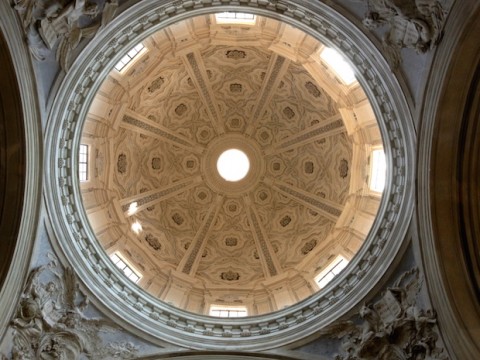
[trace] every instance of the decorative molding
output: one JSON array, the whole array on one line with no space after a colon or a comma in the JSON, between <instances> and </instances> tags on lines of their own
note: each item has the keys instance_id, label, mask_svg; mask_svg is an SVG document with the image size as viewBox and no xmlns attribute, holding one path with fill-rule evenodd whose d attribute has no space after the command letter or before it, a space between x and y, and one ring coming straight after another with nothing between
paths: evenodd
<instances>
[{"instance_id":1,"label":"decorative molding","mask_svg":"<svg viewBox=\"0 0 480 360\"><path fill-rule=\"evenodd\" d=\"M256 243L258 252L261 254L262 263L265 264L265 276L268 278L276 275L282 272L281 268L276 258L271 244L265 233L264 229L261 225L258 216L257 212L252 202L248 196L244 196L245 207L247 211L247 215L249 222L251 231Z\"/></svg>"},{"instance_id":2,"label":"decorative molding","mask_svg":"<svg viewBox=\"0 0 480 360\"><path fill-rule=\"evenodd\" d=\"M22 290L22 285L27 275L34 243L39 233L39 220L41 212L43 175L45 175L44 168L41 120L40 107L34 71L31 62L28 49L23 40L21 27L13 9L8 1L0 1L0 11L2 18L0 29L3 34L9 52L14 57L12 63L20 94L21 103L19 105L23 114L23 123L25 143L25 171L23 175L25 179L24 198L20 224L14 254L0 293L2 304L0 308L0 337L5 336L9 320L12 318L17 302Z\"/></svg>"},{"instance_id":3,"label":"decorative molding","mask_svg":"<svg viewBox=\"0 0 480 360\"><path fill-rule=\"evenodd\" d=\"M152 206L157 203L165 200L174 196L178 194L186 191L196 186L201 182L201 178L198 176L190 177L166 186L160 189L156 189L138 194L120 201L122 205L122 210L126 216L129 216L128 211L131 203L136 201L137 205L137 211L139 211Z\"/></svg>"},{"instance_id":4,"label":"decorative molding","mask_svg":"<svg viewBox=\"0 0 480 360\"><path fill-rule=\"evenodd\" d=\"M478 329L480 325L479 301L473 290L474 286L470 278L472 270L467 262L470 254L463 254L470 230L462 222L462 216L468 215L463 206L474 208L478 202L468 188L475 184L461 178L466 174L461 170L475 169L475 162L468 164L463 163L462 157L470 155L461 149L470 142L469 136L474 136L471 126L478 126L478 101L475 108L475 100L478 99L479 43L476 35L480 29L480 24L477 20L480 12L480 3L474 0L454 2L445 25L445 32L449 33L438 47L431 68L423 103L424 107L419 116L422 120L419 133L419 147L417 191L419 238L427 283L432 303L438 313L438 320L446 346L452 358L458 360L480 358L480 345ZM476 114L469 120L470 111ZM471 131L466 138L463 131ZM478 226L478 217L474 217L474 221ZM476 152L471 146L468 151Z\"/></svg>"},{"instance_id":5,"label":"decorative molding","mask_svg":"<svg viewBox=\"0 0 480 360\"><path fill-rule=\"evenodd\" d=\"M326 120L314 125L309 128L294 135L287 137L264 150L267 155L271 155L287 151L312 142L320 140L329 136L333 136L346 131L345 127L340 115L335 115L334 117Z\"/></svg>"},{"instance_id":6,"label":"decorative molding","mask_svg":"<svg viewBox=\"0 0 480 360\"><path fill-rule=\"evenodd\" d=\"M279 55L275 55L271 60L268 71L268 77L263 83L258 100L255 105L255 109L248 123L247 129L245 133L250 136L254 129L253 124L258 121L262 114L262 111L270 98L277 87L284 73L290 64L290 61Z\"/></svg>"},{"instance_id":7,"label":"decorative molding","mask_svg":"<svg viewBox=\"0 0 480 360\"><path fill-rule=\"evenodd\" d=\"M195 153L202 153L203 149L201 145L192 142L187 138L178 134L176 134L167 128L164 127L147 119L140 115L128 110L126 114L123 116L121 125L134 131L140 132L146 135L161 139L180 147Z\"/></svg>"},{"instance_id":8,"label":"decorative molding","mask_svg":"<svg viewBox=\"0 0 480 360\"><path fill-rule=\"evenodd\" d=\"M200 66L195 53L191 52L186 55L186 60L185 62L193 77L198 85L199 89L199 93L205 104L210 114L210 117L213 121L213 125L218 134L222 134L225 132L224 127L220 120L220 117L218 111L218 106L214 100L215 98L212 93L212 89L208 86L209 82L205 80L203 74L205 73L200 69L204 69L203 62Z\"/></svg>"},{"instance_id":9,"label":"decorative molding","mask_svg":"<svg viewBox=\"0 0 480 360\"><path fill-rule=\"evenodd\" d=\"M274 179L266 178L265 177L264 182L269 185L275 190L315 211L320 213L329 219L334 221L338 220L338 217L342 214L343 206L306 192L292 185Z\"/></svg>"},{"instance_id":10,"label":"decorative molding","mask_svg":"<svg viewBox=\"0 0 480 360\"><path fill-rule=\"evenodd\" d=\"M187 252L182 260L178 266L178 270L186 274L194 274L198 266L198 260L200 256L202 256L209 235L215 222L217 216L220 208L224 200L223 196L217 196L204 219L204 220L193 241L193 246L189 247Z\"/></svg>"},{"instance_id":11,"label":"decorative molding","mask_svg":"<svg viewBox=\"0 0 480 360\"><path fill-rule=\"evenodd\" d=\"M242 50L238 50L237 49L233 50L229 50L225 52L225 56L230 59L238 60L247 58L246 57L246 52Z\"/></svg>"}]
</instances>

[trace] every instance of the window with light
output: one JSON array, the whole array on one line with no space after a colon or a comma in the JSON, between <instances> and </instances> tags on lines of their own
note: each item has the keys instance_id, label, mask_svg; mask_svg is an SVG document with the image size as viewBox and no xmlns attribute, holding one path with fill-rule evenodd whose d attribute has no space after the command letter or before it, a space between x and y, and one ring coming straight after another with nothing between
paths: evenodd
<instances>
[{"instance_id":1,"label":"window with light","mask_svg":"<svg viewBox=\"0 0 480 360\"><path fill-rule=\"evenodd\" d=\"M141 43L140 43L133 48L115 65L115 69L120 72L121 71L130 63L131 63L134 58L137 57L140 52L145 48L143 44Z\"/></svg>"},{"instance_id":2,"label":"window with light","mask_svg":"<svg viewBox=\"0 0 480 360\"><path fill-rule=\"evenodd\" d=\"M376 149L371 152L370 163L371 167L370 172L370 176L369 187L372 191L379 192L383 192L385 186L386 176L386 163L385 154L383 149Z\"/></svg>"},{"instance_id":3,"label":"window with light","mask_svg":"<svg viewBox=\"0 0 480 360\"><path fill-rule=\"evenodd\" d=\"M247 13L235 12L223 12L225 13L221 13L215 14L216 22L219 23L244 24L251 25L255 24L255 15Z\"/></svg>"},{"instance_id":4,"label":"window with light","mask_svg":"<svg viewBox=\"0 0 480 360\"><path fill-rule=\"evenodd\" d=\"M343 256L338 256L333 262L328 265L326 269L319 274L315 279L315 280L318 285L319 289L323 288L336 276L347 266L348 262Z\"/></svg>"},{"instance_id":5,"label":"window with light","mask_svg":"<svg viewBox=\"0 0 480 360\"><path fill-rule=\"evenodd\" d=\"M243 317L247 316L247 311L246 307L238 306L233 306L215 305L211 305L209 314L210 316L223 317L232 318Z\"/></svg>"},{"instance_id":6,"label":"window with light","mask_svg":"<svg viewBox=\"0 0 480 360\"><path fill-rule=\"evenodd\" d=\"M330 48L324 48L320 55L321 59L329 66L342 81L346 85L350 85L356 81L356 78L353 69L340 53L334 49Z\"/></svg>"},{"instance_id":7,"label":"window with light","mask_svg":"<svg viewBox=\"0 0 480 360\"><path fill-rule=\"evenodd\" d=\"M130 267L124 259L120 257L118 253L113 253L110 257L112 261L129 279L135 283L136 283L140 280L141 276L140 274L139 274Z\"/></svg>"},{"instance_id":8,"label":"window with light","mask_svg":"<svg viewBox=\"0 0 480 360\"><path fill-rule=\"evenodd\" d=\"M79 154L79 171L78 169L79 178L80 182L84 182L88 180L88 145L82 144L80 145Z\"/></svg>"}]
</instances>

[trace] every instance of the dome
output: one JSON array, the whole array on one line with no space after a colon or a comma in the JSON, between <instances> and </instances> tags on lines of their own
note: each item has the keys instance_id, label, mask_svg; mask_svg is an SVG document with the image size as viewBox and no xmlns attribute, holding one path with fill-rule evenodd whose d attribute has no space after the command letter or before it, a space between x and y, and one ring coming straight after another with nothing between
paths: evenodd
<instances>
[{"instance_id":1,"label":"dome","mask_svg":"<svg viewBox=\"0 0 480 360\"><path fill-rule=\"evenodd\" d=\"M413 211L413 173L414 135L406 101L388 66L373 44L334 10L322 3L308 4L316 10L299 7L284 9L282 4L246 6L204 5L166 7L143 1L130 8L82 50L81 61L74 63L62 82L49 115L56 123L48 127L47 157L50 163L46 201L59 247L88 290L93 303L118 320L151 339L202 349L263 350L305 338L344 315L379 283L400 249ZM231 149L241 150L250 162L244 179L229 182L220 176L216 166L221 153ZM215 13L247 13L254 22L221 23ZM345 63L355 69L345 77Z\"/></svg>"},{"instance_id":2,"label":"dome","mask_svg":"<svg viewBox=\"0 0 480 360\"><path fill-rule=\"evenodd\" d=\"M109 73L96 93L87 114L81 140L83 151L92 153L89 175L84 174L80 184L85 209L95 236L115 263L139 286L164 302L196 313L238 316L263 314L282 309L303 300L321 289L348 264L363 244L379 207L382 189L375 188L372 179L373 152L384 152L380 131L370 103L348 64L338 53L299 29L271 18L236 12L196 16L173 24L147 37L128 51ZM232 153L240 156L240 160L224 158ZM335 67L342 60L345 64L342 70ZM377 176L385 178L384 168ZM328 61L333 52L334 62Z\"/></svg>"}]
</instances>

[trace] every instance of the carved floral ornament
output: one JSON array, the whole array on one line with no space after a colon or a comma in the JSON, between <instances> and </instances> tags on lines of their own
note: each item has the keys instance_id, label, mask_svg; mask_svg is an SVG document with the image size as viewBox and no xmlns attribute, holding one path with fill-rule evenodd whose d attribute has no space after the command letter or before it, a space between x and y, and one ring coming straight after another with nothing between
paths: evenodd
<instances>
[{"instance_id":1,"label":"carved floral ornament","mask_svg":"<svg viewBox=\"0 0 480 360\"><path fill-rule=\"evenodd\" d=\"M120 315L142 333L147 333L152 337L195 348L224 349L232 344L237 349L261 350L294 341L327 325L324 314L328 312L331 319L338 318L345 310L358 302L376 283L398 252L412 213L412 194L413 130L406 102L395 79L391 78L389 68L375 48L359 31L355 32L349 24L339 21L339 15L321 2L274 1L260 0L242 2L242 9L255 13L275 16L295 26L300 24L305 31L325 43L341 49L357 67L360 80L374 107L384 140L384 147L391 164L387 178L392 179L386 188L378 217L360 252L350 264L350 271L339 276L326 290L311 297L300 303L273 314L234 320L214 319L173 309L116 275L103 250L96 241L81 205L78 182L71 155L78 146L83 120L93 92L101 80L99 74L112 67L122 53L148 35L175 21L206 11L221 11L236 9L228 0L219 5L202 0L167 2L164 6L152 1L140 2L123 14L109 31L101 34L90 42L82 59L65 77L50 114L48 133L47 159L52 176L47 179L47 206L53 210L53 227L61 249L100 301L108 304L113 316ZM61 200L65 195L74 200L64 205ZM376 276L364 276L373 269ZM123 299L113 304L109 298ZM348 293L349 300L338 300ZM369 58L368 53L377 55Z\"/></svg>"}]
</instances>

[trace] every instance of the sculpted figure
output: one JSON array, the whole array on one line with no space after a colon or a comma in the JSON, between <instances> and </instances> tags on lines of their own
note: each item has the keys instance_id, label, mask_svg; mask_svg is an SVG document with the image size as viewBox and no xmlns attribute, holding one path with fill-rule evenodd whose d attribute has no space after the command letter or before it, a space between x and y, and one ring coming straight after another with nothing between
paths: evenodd
<instances>
[{"instance_id":1,"label":"sculpted figure","mask_svg":"<svg viewBox=\"0 0 480 360\"><path fill-rule=\"evenodd\" d=\"M78 0L62 8L54 6L50 7L46 12L46 16L40 21L39 33L43 41L49 49L53 49L56 44L60 40L57 51L56 56L63 70L67 71L69 66L71 51L77 47L82 38L93 37L98 29L99 24L88 27L82 28L79 23L80 17L87 17L93 20L98 14L98 5L94 3L90 3L84 0Z\"/></svg>"},{"instance_id":2,"label":"sculpted figure","mask_svg":"<svg viewBox=\"0 0 480 360\"><path fill-rule=\"evenodd\" d=\"M97 19L100 12L98 5L88 0L15 0L14 7L21 19L31 53L35 59L43 61L57 45L56 58L63 70L67 71L69 67L71 54L83 38L92 38L99 29L103 29L115 16L118 5L118 0L106 0L103 7L102 19Z\"/></svg>"},{"instance_id":3,"label":"sculpted figure","mask_svg":"<svg viewBox=\"0 0 480 360\"><path fill-rule=\"evenodd\" d=\"M442 7L438 0L368 0L368 12L363 22L366 27L372 29L379 27L388 26L387 32L383 39L383 43L391 64L398 67L400 60L399 51L403 48L412 48L421 53L424 53L438 44L442 37L442 29L445 15Z\"/></svg>"},{"instance_id":4,"label":"sculpted figure","mask_svg":"<svg viewBox=\"0 0 480 360\"><path fill-rule=\"evenodd\" d=\"M363 325L362 342L366 342L372 337L378 335L384 335L383 326L381 320L379 316L372 306L363 305L360 310L359 314L364 321Z\"/></svg>"},{"instance_id":5,"label":"sculpted figure","mask_svg":"<svg viewBox=\"0 0 480 360\"><path fill-rule=\"evenodd\" d=\"M383 292L382 296L374 302L362 306L358 314L362 321L360 325L350 321L346 321L338 325L330 327L328 334L342 340L341 347L342 353L336 356L334 360L412 360L416 359L445 360L446 356L441 348L437 345L438 337L436 330L436 319L435 312L431 310L423 310L417 306L417 296L420 291L422 283L418 268L414 268L402 274L394 284Z\"/></svg>"},{"instance_id":6,"label":"sculpted figure","mask_svg":"<svg viewBox=\"0 0 480 360\"><path fill-rule=\"evenodd\" d=\"M108 320L86 318L83 313L89 301L79 293L77 280L72 268L66 268L61 272L56 271L57 263L56 259L47 264L36 268L31 271L23 291L15 318L11 324L14 331L13 338L12 359L17 360L37 359L48 360L64 360L79 359L82 353L91 359L113 358L115 354L120 354L126 358L132 358L137 350L135 346L129 343L119 343L114 347L105 347L100 338L98 333L112 331L116 326Z\"/></svg>"}]
</instances>

